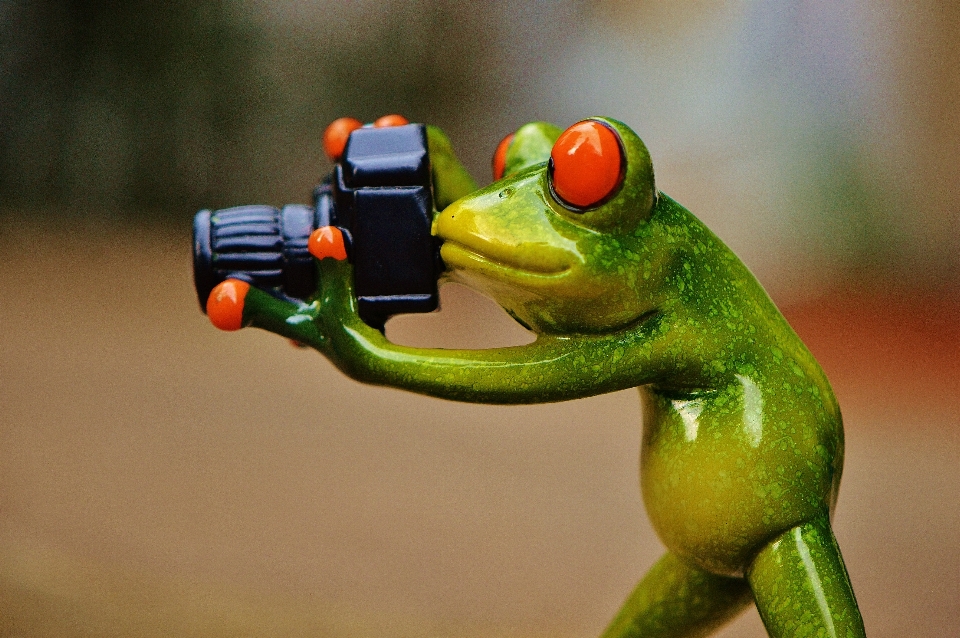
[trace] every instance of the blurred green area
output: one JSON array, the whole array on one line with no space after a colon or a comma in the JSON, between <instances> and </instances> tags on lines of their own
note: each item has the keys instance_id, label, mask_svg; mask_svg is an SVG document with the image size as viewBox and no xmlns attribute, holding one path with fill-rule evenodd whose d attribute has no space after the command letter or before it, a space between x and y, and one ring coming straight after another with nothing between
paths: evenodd
<instances>
[{"instance_id":1,"label":"blurred green area","mask_svg":"<svg viewBox=\"0 0 960 638\"><path fill-rule=\"evenodd\" d=\"M318 144L326 123L346 113L370 121L387 112L401 112L414 119L439 123L455 130L472 126L477 113L494 111L499 100L488 65L498 13L495 4L440 2L385 3L366 11L336 3L317 3L309 16L296 15L297 7L189 0L160 3L42 0L0 3L0 40L3 44L2 106L0 113L0 195L6 205L145 210L173 219L183 219L200 207L228 205L253 199L304 198L327 165ZM280 19L270 13L287 11ZM472 37L456 37L463 30Z\"/></svg>"},{"instance_id":2,"label":"blurred green area","mask_svg":"<svg viewBox=\"0 0 960 638\"><path fill-rule=\"evenodd\" d=\"M172 212L200 200L232 194L234 161L243 159L243 137L257 105L258 86L255 55L259 39L254 30L231 18L220 3L190 1L151 3L68 2L54 1L4 3L4 38L2 173L0 187L7 205L155 208Z\"/></svg>"},{"instance_id":3,"label":"blurred green area","mask_svg":"<svg viewBox=\"0 0 960 638\"><path fill-rule=\"evenodd\" d=\"M595 112L619 117L639 131L653 151L661 187L688 205L736 249L776 292L851 280L888 286L890 282L956 290L960 263L960 126L957 122L960 8L942 0L823 3L804 0L637 2L621 0L563 0L539 3L454 1L273 3L262 0L176 0L164 3L63 0L0 0L0 202L6 211L71 211L84 217L105 211L157 218L184 227L196 209L259 202L306 201L312 185L329 169L318 145L325 123L345 114L368 120L393 111L446 128L476 178L487 179L489 156L501 136L528 120L549 119L564 125Z\"/></svg>"}]
</instances>

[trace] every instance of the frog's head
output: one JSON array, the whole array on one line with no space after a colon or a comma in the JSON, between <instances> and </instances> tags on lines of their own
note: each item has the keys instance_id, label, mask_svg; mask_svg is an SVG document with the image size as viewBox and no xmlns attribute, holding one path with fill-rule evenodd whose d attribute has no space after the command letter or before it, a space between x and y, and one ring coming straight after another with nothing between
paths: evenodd
<instances>
[{"instance_id":1,"label":"frog's head","mask_svg":"<svg viewBox=\"0 0 960 638\"><path fill-rule=\"evenodd\" d=\"M500 143L494 158L495 183L455 202L437 215L433 231L442 240L441 255L448 270L448 277L488 294L519 321L539 333L609 332L629 325L663 302L662 264L668 257L658 245L659 225L651 223L657 201L650 155L640 138L622 122L597 116L580 122L564 131L545 123L528 124Z\"/></svg>"}]
</instances>

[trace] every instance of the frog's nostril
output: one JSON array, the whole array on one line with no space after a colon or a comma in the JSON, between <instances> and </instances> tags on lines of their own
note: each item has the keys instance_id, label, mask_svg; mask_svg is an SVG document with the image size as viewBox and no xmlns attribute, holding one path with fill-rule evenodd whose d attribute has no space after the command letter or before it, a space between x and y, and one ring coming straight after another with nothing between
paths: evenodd
<instances>
[{"instance_id":1,"label":"frog's nostril","mask_svg":"<svg viewBox=\"0 0 960 638\"><path fill-rule=\"evenodd\" d=\"M499 192L499 196L502 200L510 197L514 194L515 190L513 187L507 187Z\"/></svg>"}]
</instances>

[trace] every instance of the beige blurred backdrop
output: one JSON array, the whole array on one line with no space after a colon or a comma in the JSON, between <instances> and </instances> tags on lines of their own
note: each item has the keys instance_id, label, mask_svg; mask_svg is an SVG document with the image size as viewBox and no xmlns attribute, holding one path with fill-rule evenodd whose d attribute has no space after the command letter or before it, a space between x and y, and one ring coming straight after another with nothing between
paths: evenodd
<instances>
[{"instance_id":1,"label":"beige blurred backdrop","mask_svg":"<svg viewBox=\"0 0 960 638\"><path fill-rule=\"evenodd\" d=\"M199 207L307 201L312 184L329 168L318 149L323 126L342 114L369 120L391 111L443 126L481 184L489 180L489 157L502 136L528 120L543 119L565 125L590 114L612 115L630 124L650 146L660 188L691 208L746 260L824 366L842 403L847 430L847 461L835 525L870 636L960 636L960 119L960 12L951 2L824 1L683 2L210 2L128 3L0 1L0 636L596 636L662 549L645 518L637 482L640 415L634 391L545 406L501 407L456 404L353 383L318 356L263 332L219 333L198 310L189 268L190 217ZM401 343L488 348L530 339L493 304L463 288L447 286L440 314L391 320L387 336ZM757 614L749 611L720 636L764 636Z\"/></svg>"}]
</instances>

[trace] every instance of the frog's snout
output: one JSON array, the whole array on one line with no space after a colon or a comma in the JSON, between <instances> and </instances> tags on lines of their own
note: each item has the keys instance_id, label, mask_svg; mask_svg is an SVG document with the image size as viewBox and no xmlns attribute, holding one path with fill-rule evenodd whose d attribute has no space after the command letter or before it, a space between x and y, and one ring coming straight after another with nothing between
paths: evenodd
<instances>
[{"instance_id":1,"label":"frog's snout","mask_svg":"<svg viewBox=\"0 0 960 638\"><path fill-rule=\"evenodd\" d=\"M517 275L556 276L570 271L580 260L574 243L557 233L542 214L537 214L525 206L526 198L518 198L520 191L511 186L489 191L480 197L461 200L450 205L436 217L433 232L442 242L441 255L445 264L452 269L492 272L498 272L502 275Z\"/></svg>"},{"instance_id":2,"label":"frog's snout","mask_svg":"<svg viewBox=\"0 0 960 638\"><path fill-rule=\"evenodd\" d=\"M460 201L456 201L435 215L431 228L431 233L442 242L450 240L456 241L456 237L464 233L470 234L470 230L462 228L469 224L475 213L462 205Z\"/></svg>"}]
</instances>

